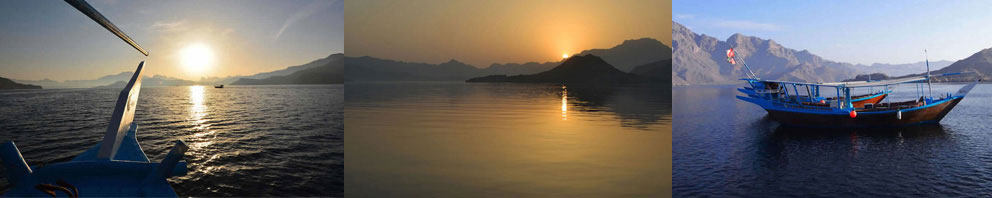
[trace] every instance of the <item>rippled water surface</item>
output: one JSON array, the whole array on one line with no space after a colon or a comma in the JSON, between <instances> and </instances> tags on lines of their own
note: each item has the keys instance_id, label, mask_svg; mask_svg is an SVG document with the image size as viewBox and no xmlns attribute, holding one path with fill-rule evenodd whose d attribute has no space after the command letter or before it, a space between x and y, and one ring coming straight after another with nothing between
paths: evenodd
<instances>
[{"instance_id":1,"label":"rippled water surface","mask_svg":"<svg viewBox=\"0 0 992 198\"><path fill-rule=\"evenodd\" d=\"M938 124L896 129L821 130L779 127L777 123L766 118L766 112L758 106L734 98L737 86L707 87L703 86L677 87L673 89L674 101L673 146L674 196L679 197L711 196L716 197L776 197L780 196L801 197L984 197L992 195L992 85L979 85ZM916 99L915 87L910 85L896 88L894 101ZM933 94L957 91L963 84L934 84Z\"/></svg>"},{"instance_id":2,"label":"rippled water surface","mask_svg":"<svg viewBox=\"0 0 992 198\"><path fill-rule=\"evenodd\" d=\"M343 192L344 135L343 128L343 85L300 86L229 86L219 90L210 86L172 87L147 87L141 89L135 119L138 126L137 138L145 152L152 161L161 161L176 140L184 140L190 147L184 160L188 162L189 173L169 180L180 196L341 196ZM66 161L96 144L102 138L120 89L67 89L12 91L0 91L0 140L14 140L30 165L34 166ZM8 189L6 179L0 179L3 189Z\"/></svg>"},{"instance_id":3,"label":"rippled water surface","mask_svg":"<svg viewBox=\"0 0 992 198\"><path fill-rule=\"evenodd\" d=\"M440 83L436 82L410 82L406 83L348 83L346 93L346 119L348 162L346 166L346 196L369 197L604 197L630 196L653 197L671 194L671 135L671 87L629 87L607 88L571 87L563 89L561 85Z\"/></svg>"}]
</instances>

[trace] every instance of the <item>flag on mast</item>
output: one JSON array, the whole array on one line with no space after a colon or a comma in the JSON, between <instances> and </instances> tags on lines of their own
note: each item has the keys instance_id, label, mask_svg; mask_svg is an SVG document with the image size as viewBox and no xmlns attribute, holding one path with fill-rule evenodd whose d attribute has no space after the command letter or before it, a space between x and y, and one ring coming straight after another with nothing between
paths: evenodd
<instances>
[{"instance_id":1,"label":"flag on mast","mask_svg":"<svg viewBox=\"0 0 992 198\"><path fill-rule=\"evenodd\" d=\"M735 51L734 53L733 48L731 48L727 50L727 61L731 64L733 65L737 63L736 62L734 58L735 56Z\"/></svg>"}]
</instances>

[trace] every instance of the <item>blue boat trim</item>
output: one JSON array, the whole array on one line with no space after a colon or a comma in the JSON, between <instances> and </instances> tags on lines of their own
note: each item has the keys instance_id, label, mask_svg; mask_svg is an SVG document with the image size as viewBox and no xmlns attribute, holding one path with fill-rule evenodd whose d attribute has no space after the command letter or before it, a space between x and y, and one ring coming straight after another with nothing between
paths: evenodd
<instances>
[{"instance_id":1,"label":"blue boat trim","mask_svg":"<svg viewBox=\"0 0 992 198\"><path fill-rule=\"evenodd\" d=\"M848 115L851 110L847 110L834 108L816 107L808 106L801 108L792 108L780 106L773 103L773 102L755 98L740 96L736 96L738 99L758 105L765 109L801 113L831 115ZM928 104L917 107L896 110L878 111L858 111L858 114L883 114L894 113L898 111L907 112L928 108L959 98L963 98L963 96L955 96L939 100L938 100ZM811 110L809 109L822 109L820 110Z\"/></svg>"},{"instance_id":2,"label":"blue boat trim","mask_svg":"<svg viewBox=\"0 0 992 198\"><path fill-rule=\"evenodd\" d=\"M0 146L0 157L7 172L7 181L14 187L2 196L7 197L46 197L51 196L35 187L40 185L69 184L75 191L54 191L58 196L115 197L178 197L174 190L165 179L169 177L186 175L187 171L187 164L181 160L188 147L181 141L176 141L175 145L163 161L159 163L150 162L137 140L136 135L138 128L136 123L132 122L141 80L142 61L137 68L129 84L121 93L107 132L102 141L67 162L57 163L39 167L29 167L14 142L8 141ZM126 130L119 134L118 130ZM106 157L100 155L112 154Z\"/></svg>"},{"instance_id":3,"label":"blue boat trim","mask_svg":"<svg viewBox=\"0 0 992 198\"><path fill-rule=\"evenodd\" d=\"M888 94L891 93L891 90L884 90L886 91L879 92L871 96L867 97L865 97L857 99L852 99L852 102L857 102L866 100L881 96L882 95Z\"/></svg>"}]
</instances>

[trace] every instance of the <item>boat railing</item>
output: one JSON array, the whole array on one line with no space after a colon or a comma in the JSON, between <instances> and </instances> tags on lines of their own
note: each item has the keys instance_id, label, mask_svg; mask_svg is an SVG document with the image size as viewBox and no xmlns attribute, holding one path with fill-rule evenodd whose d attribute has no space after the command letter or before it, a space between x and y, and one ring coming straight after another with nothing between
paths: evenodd
<instances>
[{"instance_id":1,"label":"boat railing","mask_svg":"<svg viewBox=\"0 0 992 198\"><path fill-rule=\"evenodd\" d=\"M776 89L772 90L768 89L755 89L755 92L759 94L770 94L781 93L781 91Z\"/></svg>"},{"instance_id":2,"label":"boat railing","mask_svg":"<svg viewBox=\"0 0 992 198\"><path fill-rule=\"evenodd\" d=\"M776 102L778 101L772 103L774 104L772 105L788 108L804 109L808 110L825 111L832 111L832 107L826 106L828 107L820 106L816 106L804 105L799 103L785 102Z\"/></svg>"}]
</instances>

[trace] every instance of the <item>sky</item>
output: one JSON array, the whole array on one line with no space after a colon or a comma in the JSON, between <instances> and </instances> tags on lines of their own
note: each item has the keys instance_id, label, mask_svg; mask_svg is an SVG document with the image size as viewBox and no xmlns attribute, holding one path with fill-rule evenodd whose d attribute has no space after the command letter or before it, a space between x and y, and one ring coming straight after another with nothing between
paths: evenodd
<instances>
[{"instance_id":1,"label":"sky","mask_svg":"<svg viewBox=\"0 0 992 198\"><path fill-rule=\"evenodd\" d=\"M248 75L282 69L289 66L304 64L331 54L344 52L344 35L343 2L327 0L231 1L150 1L90 0L90 4L151 54L145 57L111 33L63 1L9 1L0 6L0 77L24 80L50 79L59 81L95 79L107 75L134 70L140 61L147 61L144 72L147 76L162 75L196 81L203 77L224 77L234 75ZM188 64L190 46L199 46L196 55L211 54L198 64Z\"/></svg>"},{"instance_id":2,"label":"sky","mask_svg":"<svg viewBox=\"0 0 992 198\"><path fill-rule=\"evenodd\" d=\"M983 49L992 47L992 11L992 1L855 1L851 0L833 1L763 1L759 3L752 1L708 1L704 4L698 1L676 0L672 2L673 20L689 28L698 34L705 34L724 40L735 33L771 39L788 48L799 50L806 49L813 53L829 60L861 64L882 63L894 64L919 62L925 59L924 48L928 51L929 60L949 60L954 61L966 58Z\"/></svg>"},{"instance_id":3,"label":"sky","mask_svg":"<svg viewBox=\"0 0 992 198\"><path fill-rule=\"evenodd\" d=\"M347 56L369 56L411 62L442 63L454 59L478 67L487 67L494 63L514 63L560 61L563 54L575 54L587 49L613 47L628 39L653 38L671 46L671 1L649 0L638 1L632 0L611 1L605 0L544 0L540 1L524 0L489 1L442 0L382 0L378 1L345 1L345 16L347 20L345 27Z\"/></svg>"}]
</instances>

